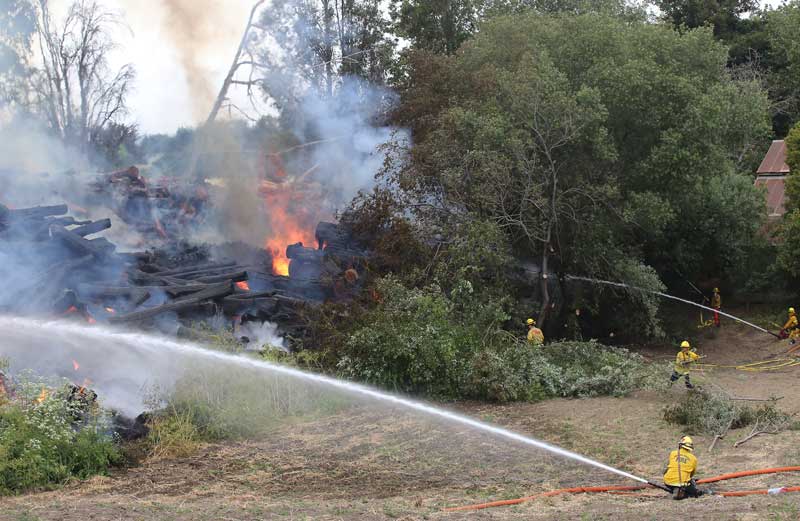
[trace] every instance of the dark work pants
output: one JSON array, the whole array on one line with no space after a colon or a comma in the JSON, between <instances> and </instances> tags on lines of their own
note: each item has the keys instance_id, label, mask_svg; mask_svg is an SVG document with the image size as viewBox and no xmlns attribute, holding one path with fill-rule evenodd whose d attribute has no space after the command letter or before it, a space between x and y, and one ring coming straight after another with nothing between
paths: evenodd
<instances>
[{"instance_id":1,"label":"dark work pants","mask_svg":"<svg viewBox=\"0 0 800 521\"><path fill-rule=\"evenodd\" d=\"M671 376L669 381L674 382L678 380L682 377L686 378L685 379L685 384L687 389L692 389L695 387L691 384L690 380L690 376L689 373L683 374L681 374L675 371L674 370Z\"/></svg>"}]
</instances>

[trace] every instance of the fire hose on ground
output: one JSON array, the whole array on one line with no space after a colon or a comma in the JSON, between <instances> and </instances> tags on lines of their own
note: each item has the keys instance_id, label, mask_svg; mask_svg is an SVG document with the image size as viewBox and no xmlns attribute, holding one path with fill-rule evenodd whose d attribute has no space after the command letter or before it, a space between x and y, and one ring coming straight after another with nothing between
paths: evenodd
<instances>
[{"instance_id":1,"label":"fire hose on ground","mask_svg":"<svg viewBox=\"0 0 800 521\"><path fill-rule=\"evenodd\" d=\"M623 494L643 490L649 486L664 489L664 486L656 483L648 482L648 485L623 485L588 487L578 487L559 489L521 498L448 508L443 509L448 512L477 510L495 507L515 505L541 498L565 494L590 493L599 493L603 492ZM800 466L791 466L735 472L697 480L698 485L717 482L725 480L758 475L800 471ZM788 492L800 492L800 485L791 487L779 487L768 489L722 492L715 493L715 495L726 497L737 497L753 495L770 495Z\"/></svg>"}]
</instances>

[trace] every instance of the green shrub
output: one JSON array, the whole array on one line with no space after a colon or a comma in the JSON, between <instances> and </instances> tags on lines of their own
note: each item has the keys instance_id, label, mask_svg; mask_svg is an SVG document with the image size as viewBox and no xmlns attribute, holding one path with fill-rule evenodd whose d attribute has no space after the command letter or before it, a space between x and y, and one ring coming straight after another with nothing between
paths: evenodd
<instances>
[{"instance_id":1,"label":"green shrub","mask_svg":"<svg viewBox=\"0 0 800 521\"><path fill-rule=\"evenodd\" d=\"M789 416L777 409L774 402L769 402L756 407L738 403L725 395L698 390L692 390L680 401L664 408L663 417L667 422L684 426L690 434L723 434L728 428L735 429L758 423L777 426L785 423L787 427Z\"/></svg>"},{"instance_id":2,"label":"green shrub","mask_svg":"<svg viewBox=\"0 0 800 521\"><path fill-rule=\"evenodd\" d=\"M586 397L604 395L621 396L639 387L645 373L643 360L640 356L625 349L605 346L593 341L587 342L564 342L549 344L539 350L543 360L537 369L539 381L549 396L574 397Z\"/></svg>"},{"instance_id":3,"label":"green shrub","mask_svg":"<svg viewBox=\"0 0 800 521\"><path fill-rule=\"evenodd\" d=\"M622 349L603 346L595 342L558 342L537 349L499 327L508 318L500 304L474 294L471 283L461 280L447 296L436 285L410 290L393 278L380 280L377 289L382 302L368 312L364 324L349 337L344 354L337 365L343 376L394 390L450 398L465 397L498 401L533 400L551 396L574 397L605 395L619 396L639 387L647 374L642 357Z\"/></svg>"},{"instance_id":4,"label":"green shrub","mask_svg":"<svg viewBox=\"0 0 800 521\"><path fill-rule=\"evenodd\" d=\"M111 466L121 462L120 452L110 436L108 427L99 410L89 411L79 410L76 403L67 401L66 391L56 391L37 382L28 381L18 383L14 400L0 406L0 494L14 494L29 490L49 488L62 484L72 478L84 479L93 475L105 473Z\"/></svg>"},{"instance_id":5,"label":"green shrub","mask_svg":"<svg viewBox=\"0 0 800 521\"><path fill-rule=\"evenodd\" d=\"M378 282L376 290L381 302L363 318L364 326L357 329L346 342L344 353L338 362L338 369L343 376L398 391L444 397L455 397L459 395L472 358L493 335L498 330L497 325L508 318L498 305L474 298L471 283L464 281L457 283L448 298L436 284L421 289L405 287L395 279L388 277Z\"/></svg>"},{"instance_id":6,"label":"green shrub","mask_svg":"<svg viewBox=\"0 0 800 521\"><path fill-rule=\"evenodd\" d=\"M176 410L168 410L152 418L148 423L150 430L145 441L148 449L148 457L155 459L164 459L186 457L195 452L200 442L200 434L193 422L194 418L187 412L180 412Z\"/></svg>"}]
</instances>

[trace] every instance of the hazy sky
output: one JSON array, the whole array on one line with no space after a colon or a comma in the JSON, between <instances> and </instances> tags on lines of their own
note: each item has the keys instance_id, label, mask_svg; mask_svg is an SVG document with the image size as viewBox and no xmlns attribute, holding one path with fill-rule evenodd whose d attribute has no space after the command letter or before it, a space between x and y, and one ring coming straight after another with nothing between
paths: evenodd
<instances>
[{"instance_id":1,"label":"hazy sky","mask_svg":"<svg viewBox=\"0 0 800 521\"><path fill-rule=\"evenodd\" d=\"M125 20L129 28L118 28L119 49L113 58L113 64L133 63L137 72L136 88L129 100L132 115L144 133L171 132L182 126L193 125L205 119L230 65L252 5L253 0L100 0L111 9L119 12ZM50 0L56 14L70 4L72 0ZM760 4L775 6L780 4L782 0L765 0ZM244 100L241 92L234 92L234 99Z\"/></svg>"},{"instance_id":2,"label":"hazy sky","mask_svg":"<svg viewBox=\"0 0 800 521\"><path fill-rule=\"evenodd\" d=\"M137 74L135 89L129 99L132 117L145 133L172 132L182 126L192 125L205 119L231 63L253 3L248 0L100 0L110 9L120 14L128 26L115 29L119 48L111 60L115 68L125 63L133 63ZM50 0L55 14L66 9L72 0Z\"/></svg>"}]
</instances>

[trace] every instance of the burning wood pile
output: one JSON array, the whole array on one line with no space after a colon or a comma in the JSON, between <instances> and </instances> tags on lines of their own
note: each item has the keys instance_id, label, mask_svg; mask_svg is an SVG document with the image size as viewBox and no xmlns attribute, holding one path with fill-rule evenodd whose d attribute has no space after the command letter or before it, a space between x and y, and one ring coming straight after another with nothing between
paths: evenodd
<instances>
[{"instance_id":1,"label":"burning wood pile","mask_svg":"<svg viewBox=\"0 0 800 521\"><path fill-rule=\"evenodd\" d=\"M350 298L360 287L360 274L364 271L366 254L339 224L321 222L316 229L317 249L298 243L286 247L286 256L290 259L289 276L274 275L272 256L268 251L237 243L215 246L191 246L177 240L157 249L121 254L109 240L96 236L112 226L111 220L77 220L69 215L67 205L12 209L0 205L0 275L7 283L0 293L0 310L7 312L79 317L90 323L102 322L129 327L156 328L178 332L178 326L211 319L228 324L255 321L275 322L283 334L299 337L304 329L303 308L326 300ZM145 193L149 190L132 169L125 174L108 176L135 193Z\"/></svg>"},{"instance_id":2,"label":"burning wood pile","mask_svg":"<svg viewBox=\"0 0 800 521\"><path fill-rule=\"evenodd\" d=\"M198 184L192 186L173 183L171 187L166 180L156 185L150 184L135 165L124 170L98 175L89 187L90 201L93 205L108 207L126 223L144 235L156 235L163 239L167 239L170 231L181 232L202 222L209 195L204 185Z\"/></svg>"}]
</instances>

